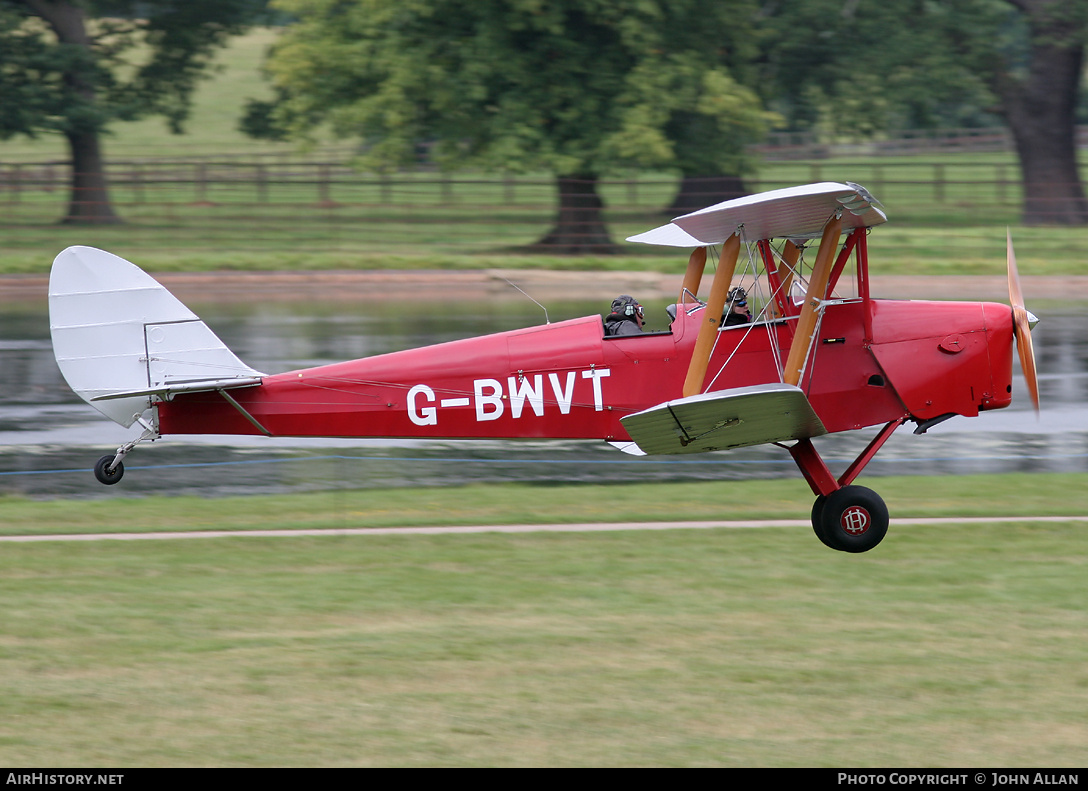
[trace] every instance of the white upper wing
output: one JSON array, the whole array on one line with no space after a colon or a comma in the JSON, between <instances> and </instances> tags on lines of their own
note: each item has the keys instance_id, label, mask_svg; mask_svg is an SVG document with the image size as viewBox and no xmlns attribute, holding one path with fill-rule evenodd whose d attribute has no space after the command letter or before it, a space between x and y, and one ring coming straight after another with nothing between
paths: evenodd
<instances>
[{"instance_id":1,"label":"white upper wing","mask_svg":"<svg viewBox=\"0 0 1088 791\"><path fill-rule=\"evenodd\" d=\"M863 187L852 183L822 182L815 184L770 191L724 202L675 218L671 223L631 237L627 241L678 247L690 247L722 243L738 230L743 241L777 238L812 238L820 235L829 218L837 211L842 211L844 233L859 227L869 227L886 222L886 215L876 205L875 199Z\"/></svg>"}]
</instances>

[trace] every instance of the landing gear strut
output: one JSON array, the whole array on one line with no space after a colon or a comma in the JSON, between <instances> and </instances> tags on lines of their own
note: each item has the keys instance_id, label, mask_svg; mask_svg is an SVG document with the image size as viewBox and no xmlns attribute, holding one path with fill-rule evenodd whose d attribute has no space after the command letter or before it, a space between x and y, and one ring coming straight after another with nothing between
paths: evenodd
<instances>
[{"instance_id":1,"label":"landing gear strut","mask_svg":"<svg viewBox=\"0 0 1088 791\"><path fill-rule=\"evenodd\" d=\"M907 419L907 415L887 423L858 457L838 479L832 475L809 440L800 440L788 449L816 496L811 513L811 520L815 534L824 545L835 550L853 553L866 552L879 544L886 535L889 524L889 514L885 503L876 493L865 487L852 485L853 480L897 428Z\"/></svg>"},{"instance_id":2,"label":"landing gear strut","mask_svg":"<svg viewBox=\"0 0 1088 791\"><path fill-rule=\"evenodd\" d=\"M115 454L108 454L100 458L96 463L94 469L94 475L99 482L105 485L114 485L122 479L124 472L123 460L132 449L141 442L157 440L160 435L156 427L151 423L139 416L135 416L135 421L145 429L140 437L119 447Z\"/></svg>"}]
</instances>

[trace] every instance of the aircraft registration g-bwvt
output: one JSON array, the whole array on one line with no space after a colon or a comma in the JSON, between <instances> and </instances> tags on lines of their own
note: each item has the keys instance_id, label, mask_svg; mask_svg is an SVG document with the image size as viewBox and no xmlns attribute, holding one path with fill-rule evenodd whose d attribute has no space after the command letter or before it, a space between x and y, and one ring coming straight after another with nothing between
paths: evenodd
<instances>
[{"instance_id":1,"label":"aircraft registration g-bwvt","mask_svg":"<svg viewBox=\"0 0 1088 791\"><path fill-rule=\"evenodd\" d=\"M1006 407L1011 403L1014 336L1031 397L1038 410L1038 389L1029 331L1035 320L1024 308L1010 239L1008 243L1009 304L883 300L870 297L867 233L887 218L871 195L857 184L826 182L751 195L687 214L628 241L693 248L667 331L610 337L596 315L286 373L264 374L242 363L198 317L140 268L109 253L84 246L65 249L53 263L48 295L56 361L68 383L81 398L124 427L138 426L143 434L98 460L94 474L105 485L121 480L125 456L140 442L174 434L253 434L280 437L569 438L602 439L635 454L687 454L771 443L790 453L816 497L811 516L815 533L826 546L848 552L865 552L880 543L888 528L889 514L879 495L852 483L897 427L914 420L917 434L950 417ZM859 456L836 478L811 442L817 436L878 425L880 429ZM742 260L749 294L761 305L751 322L726 326L727 297ZM706 301L697 297L710 247L719 258Z\"/></svg>"}]
</instances>

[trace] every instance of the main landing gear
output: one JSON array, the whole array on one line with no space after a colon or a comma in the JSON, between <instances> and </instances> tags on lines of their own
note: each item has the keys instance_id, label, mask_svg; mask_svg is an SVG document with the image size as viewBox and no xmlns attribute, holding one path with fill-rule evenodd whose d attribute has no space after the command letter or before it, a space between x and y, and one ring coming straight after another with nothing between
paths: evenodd
<instances>
[{"instance_id":1,"label":"main landing gear","mask_svg":"<svg viewBox=\"0 0 1088 791\"><path fill-rule=\"evenodd\" d=\"M113 485L119 482L124 474L123 460L134 447L143 441L155 441L160 435L155 425L136 415L136 421L144 430L140 437L119 447L115 454L108 454L101 457L94 466L94 475L99 482L105 485Z\"/></svg>"},{"instance_id":2,"label":"main landing gear","mask_svg":"<svg viewBox=\"0 0 1088 791\"><path fill-rule=\"evenodd\" d=\"M889 526L889 515L886 505L876 493L866 487L850 485L841 488L826 496L818 496L812 508L812 523L814 531L820 541L830 548L851 553L865 552L879 544L886 534Z\"/></svg>"},{"instance_id":3,"label":"main landing gear","mask_svg":"<svg viewBox=\"0 0 1088 791\"><path fill-rule=\"evenodd\" d=\"M875 492L865 487L851 483L891 435L909 416L905 415L885 425L859 456L838 479L831 474L809 439L800 440L788 449L817 497L811 512L811 520L815 534L824 545L835 550L853 553L866 552L878 545L888 532L889 514L886 504Z\"/></svg>"}]
</instances>

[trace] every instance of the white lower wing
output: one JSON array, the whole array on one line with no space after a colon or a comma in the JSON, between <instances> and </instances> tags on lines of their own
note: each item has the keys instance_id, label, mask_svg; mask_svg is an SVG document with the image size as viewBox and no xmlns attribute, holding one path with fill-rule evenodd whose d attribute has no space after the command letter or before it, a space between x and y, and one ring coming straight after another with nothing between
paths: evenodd
<instances>
[{"instance_id":1,"label":"white lower wing","mask_svg":"<svg viewBox=\"0 0 1088 791\"><path fill-rule=\"evenodd\" d=\"M774 383L701 394L666 402L620 419L622 424L641 450L648 454L674 454L704 452L819 436L828 433L802 390L792 385Z\"/></svg>"}]
</instances>

